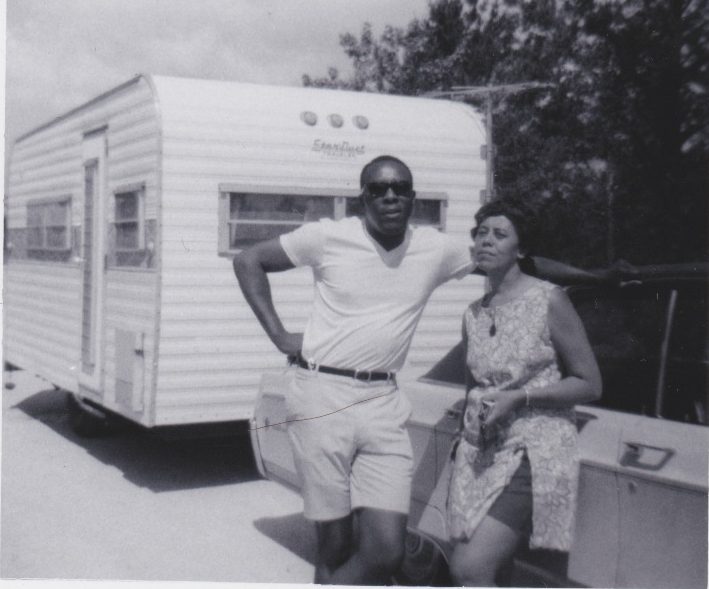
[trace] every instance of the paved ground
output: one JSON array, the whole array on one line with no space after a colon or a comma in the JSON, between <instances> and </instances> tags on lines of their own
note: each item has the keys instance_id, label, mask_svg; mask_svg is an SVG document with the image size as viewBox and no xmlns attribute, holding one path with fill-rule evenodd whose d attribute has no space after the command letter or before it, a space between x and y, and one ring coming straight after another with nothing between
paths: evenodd
<instances>
[{"instance_id":1,"label":"paved ground","mask_svg":"<svg viewBox=\"0 0 709 589\"><path fill-rule=\"evenodd\" d=\"M314 540L312 530L303 518L300 496L258 476L252 460L248 438L244 435L220 440L168 440L140 431L122 431L100 439L80 439L69 427L63 393L24 371L12 372L13 389L3 388L1 561L0 576L5 579L25 578L310 583L313 575Z\"/></svg>"}]
</instances>

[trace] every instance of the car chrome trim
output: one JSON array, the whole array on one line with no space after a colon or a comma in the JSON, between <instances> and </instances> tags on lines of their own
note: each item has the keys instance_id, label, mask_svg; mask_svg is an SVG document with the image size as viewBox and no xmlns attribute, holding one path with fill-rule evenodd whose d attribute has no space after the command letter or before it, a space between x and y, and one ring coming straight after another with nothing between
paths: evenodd
<instances>
[{"instance_id":1,"label":"car chrome trim","mask_svg":"<svg viewBox=\"0 0 709 589\"><path fill-rule=\"evenodd\" d=\"M658 374L656 386L656 393L654 415L660 419L662 416L662 410L665 388L669 343L671 338L678 295L677 289L672 289L670 293L667 309L664 333L660 349L660 358Z\"/></svg>"}]
</instances>

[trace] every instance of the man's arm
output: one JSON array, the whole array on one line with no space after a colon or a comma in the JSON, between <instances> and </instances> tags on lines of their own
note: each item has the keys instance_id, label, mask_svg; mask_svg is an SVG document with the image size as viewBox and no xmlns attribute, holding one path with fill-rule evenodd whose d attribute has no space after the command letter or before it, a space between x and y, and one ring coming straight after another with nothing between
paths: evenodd
<instances>
[{"instance_id":1,"label":"man's arm","mask_svg":"<svg viewBox=\"0 0 709 589\"><path fill-rule=\"evenodd\" d=\"M235 274L245 298L272 342L284 354L293 355L301 351L303 337L302 333L291 333L286 331L274 307L267 273L283 271L294 267L281 245L279 239L275 238L271 240L258 244L234 257L233 266Z\"/></svg>"},{"instance_id":2,"label":"man's arm","mask_svg":"<svg viewBox=\"0 0 709 589\"><path fill-rule=\"evenodd\" d=\"M632 282L637 275L637 269L630 263L622 259L617 260L607 268L590 271L586 271L548 258L538 257L533 257L534 274L540 277L560 285L577 284L606 284L621 285L625 282Z\"/></svg>"},{"instance_id":3,"label":"man's arm","mask_svg":"<svg viewBox=\"0 0 709 589\"><path fill-rule=\"evenodd\" d=\"M547 258L534 256L532 259L534 267L534 274L538 277L560 285L575 284L595 284L608 281L608 277L580 269L558 261Z\"/></svg>"},{"instance_id":4,"label":"man's arm","mask_svg":"<svg viewBox=\"0 0 709 589\"><path fill-rule=\"evenodd\" d=\"M607 269L602 270L588 271L545 257L534 256L526 259L522 267L524 272L560 285L583 284L617 284L623 280L624 275L632 272L632 266L626 262L622 261L617 262ZM485 276L484 272L474 267L471 273Z\"/></svg>"}]
</instances>

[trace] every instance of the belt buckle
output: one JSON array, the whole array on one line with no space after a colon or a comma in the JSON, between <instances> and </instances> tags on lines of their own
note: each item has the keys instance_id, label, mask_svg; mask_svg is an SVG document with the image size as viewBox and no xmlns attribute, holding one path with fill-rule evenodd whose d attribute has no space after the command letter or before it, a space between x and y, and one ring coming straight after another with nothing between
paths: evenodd
<instances>
[{"instance_id":1,"label":"belt buckle","mask_svg":"<svg viewBox=\"0 0 709 589\"><path fill-rule=\"evenodd\" d=\"M354 379L366 382L371 382L372 371L368 370L364 371L361 371L355 368L353 377ZM367 372L367 379L363 378L365 372L366 374Z\"/></svg>"},{"instance_id":2,"label":"belt buckle","mask_svg":"<svg viewBox=\"0 0 709 589\"><path fill-rule=\"evenodd\" d=\"M319 369L319 365L312 358L308 358L306 361L308 370L317 372Z\"/></svg>"}]
</instances>

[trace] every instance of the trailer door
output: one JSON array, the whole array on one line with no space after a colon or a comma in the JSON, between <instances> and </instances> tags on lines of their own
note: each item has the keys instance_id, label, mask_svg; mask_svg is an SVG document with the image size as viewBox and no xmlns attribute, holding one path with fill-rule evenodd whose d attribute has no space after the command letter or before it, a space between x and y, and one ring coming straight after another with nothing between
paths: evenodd
<instances>
[{"instance_id":1,"label":"trailer door","mask_svg":"<svg viewBox=\"0 0 709 589\"><path fill-rule=\"evenodd\" d=\"M84 200L82 247L82 317L79 384L100 393L102 389L103 359L103 299L105 264L105 231L106 135L104 129L85 134L83 145Z\"/></svg>"}]
</instances>

